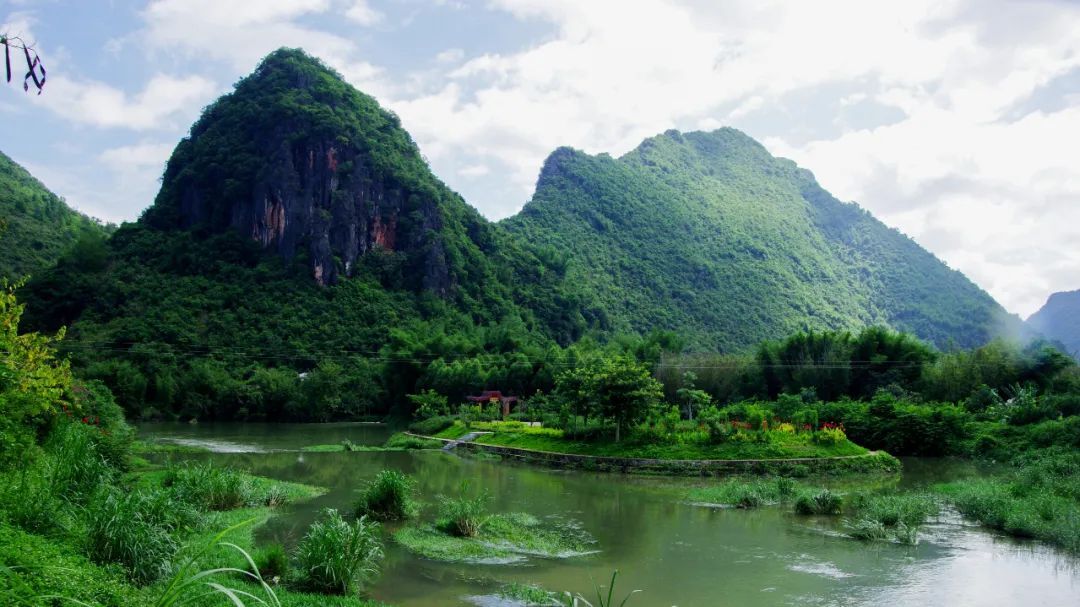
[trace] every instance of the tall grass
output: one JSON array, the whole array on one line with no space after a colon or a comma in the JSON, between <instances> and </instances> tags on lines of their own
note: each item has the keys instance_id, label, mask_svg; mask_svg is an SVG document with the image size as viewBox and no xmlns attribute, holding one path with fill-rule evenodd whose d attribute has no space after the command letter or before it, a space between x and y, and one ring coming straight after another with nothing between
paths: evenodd
<instances>
[{"instance_id":1,"label":"tall grass","mask_svg":"<svg viewBox=\"0 0 1080 607\"><path fill-rule=\"evenodd\" d=\"M357 516L367 515L377 520L388 521L404 520L416 516L420 510L415 498L416 484L413 479L399 471L387 469L381 471L363 492L356 506Z\"/></svg>"},{"instance_id":2,"label":"tall grass","mask_svg":"<svg viewBox=\"0 0 1080 607\"><path fill-rule=\"evenodd\" d=\"M436 527L448 534L460 537L475 537L486 522L490 517L488 509L491 499L487 493L482 492L475 496L469 497L469 485L467 480L460 485L460 495L456 497L438 496L438 512L436 520Z\"/></svg>"},{"instance_id":3,"label":"tall grass","mask_svg":"<svg viewBox=\"0 0 1080 607\"><path fill-rule=\"evenodd\" d=\"M974 519L987 526L1014 536L1040 539L1074 552L1080 552L1080 452L1049 450L1043 453L1032 454L1016 461L1016 471L1004 477L964 480L937 487L961 514Z\"/></svg>"},{"instance_id":4,"label":"tall grass","mask_svg":"<svg viewBox=\"0 0 1080 607\"><path fill-rule=\"evenodd\" d=\"M87 555L98 563L120 563L137 583L148 583L160 578L169 571L171 560L179 547L176 537L179 532L195 523L199 515L188 505L175 499L168 492L139 490L129 492L103 486L87 504L82 518L86 526L84 543Z\"/></svg>"},{"instance_id":5,"label":"tall grass","mask_svg":"<svg viewBox=\"0 0 1080 607\"><path fill-rule=\"evenodd\" d=\"M777 477L772 479L732 479L711 484L707 486L691 490L687 495L687 499L696 503L728 505L746 509L789 501L795 494L798 486L795 480L785 477Z\"/></svg>"},{"instance_id":6,"label":"tall grass","mask_svg":"<svg viewBox=\"0 0 1080 607\"><path fill-rule=\"evenodd\" d=\"M101 485L110 483L115 480L117 472L99 451L90 427L75 423L61 423L50 435L45 444L45 450L49 454L47 476L52 494L62 499L72 502L78 502L88 497Z\"/></svg>"},{"instance_id":7,"label":"tall grass","mask_svg":"<svg viewBox=\"0 0 1080 607\"><path fill-rule=\"evenodd\" d=\"M826 488L814 493L804 493L799 495L794 504L794 509L797 514L806 515L829 515L840 514L843 501L842 497L837 493Z\"/></svg>"},{"instance_id":8,"label":"tall grass","mask_svg":"<svg viewBox=\"0 0 1080 607\"><path fill-rule=\"evenodd\" d=\"M849 498L847 508L852 518L844 522L849 534L856 539L869 540L893 540L903 544L913 545L917 543L919 530L928 518L937 514L941 510L938 500L931 495L916 493L908 493L877 495L858 493Z\"/></svg>"},{"instance_id":9,"label":"tall grass","mask_svg":"<svg viewBox=\"0 0 1080 607\"><path fill-rule=\"evenodd\" d=\"M251 519L223 530L198 550L192 550L178 564L173 574L165 584L161 594L153 601L153 607L176 607L194 603L201 604L208 594L222 594L227 600L227 604L237 607L260 605L264 607L282 607L274 591L264 579L257 565L249 554L237 545L222 541L230 532L252 523L257 519ZM209 553L216 550L219 546L227 547L239 553L247 563L247 570L230 567L201 569L200 564ZM262 596L223 585L219 580L222 576L239 576L256 584Z\"/></svg>"},{"instance_id":10,"label":"tall grass","mask_svg":"<svg viewBox=\"0 0 1080 607\"><path fill-rule=\"evenodd\" d=\"M313 523L296 549L295 556L299 584L307 589L323 593L353 595L358 593L367 581L377 575L379 563L383 555L378 523L370 522L364 516L349 525L335 509L326 509L319 520Z\"/></svg>"},{"instance_id":11,"label":"tall grass","mask_svg":"<svg viewBox=\"0 0 1080 607\"><path fill-rule=\"evenodd\" d=\"M248 476L230 468L217 466L210 462L200 463L189 462L170 466L167 471L163 483L166 487L171 487L178 498L202 510L215 511L228 510L254 504L261 501L258 494Z\"/></svg>"}]
</instances>

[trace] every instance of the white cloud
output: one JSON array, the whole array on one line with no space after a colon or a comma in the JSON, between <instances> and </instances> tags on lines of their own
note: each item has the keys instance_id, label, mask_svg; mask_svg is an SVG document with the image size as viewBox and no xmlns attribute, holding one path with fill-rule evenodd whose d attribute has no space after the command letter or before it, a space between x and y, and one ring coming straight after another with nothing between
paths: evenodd
<instances>
[{"instance_id":1,"label":"white cloud","mask_svg":"<svg viewBox=\"0 0 1080 607\"><path fill-rule=\"evenodd\" d=\"M385 17L382 13L372 8L366 0L354 0L345 13L346 18L362 26L371 26L380 22Z\"/></svg>"},{"instance_id":2,"label":"white cloud","mask_svg":"<svg viewBox=\"0 0 1080 607\"><path fill-rule=\"evenodd\" d=\"M456 63L460 61L464 58L464 53L463 49L457 48L450 48L452 49L447 49L437 54L435 58L436 62L441 63Z\"/></svg>"},{"instance_id":3,"label":"white cloud","mask_svg":"<svg viewBox=\"0 0 1080 607\"><path fill-rule=\"evenodd\" d=\"M464 167L458 171L460 175L471 178L484 176L490 174L490 169L487 165L479 164L471 165Z\"/></svg>"},{"instance_id":4,"label":"white cloud","mask_svg":"<svg viewBox=\"0 0 1080 607\"><path fill-rule=\"evenodd\" d=\"M49 94L36 97L36 101L68 120L97 127L142 130L174 127L174 117L183 116L185 123L194 118L201 107L211 98L217 86L210 80L196 75L181 77L159 74L150 79L143 90L133 96L102 82L78 80L61 76L50 76L47 86Z\"/></svg>"},{"instance_id":5,"label":"white cloud","mask_svg":"<svg viewBox=\"0 0 1080 607\"><path fill-rule=\"evenodd\" d=\"M146 26L137 34L143 45L154 52L200 60L211 59L227 63L239 74L249 73L261 58L279 47L300 47L339 71L352 82L373 94L385 92L377 77L381 70L358 57L357 45L353 40L312 26L298 23L297 18L325 14L334 7L329 0L263 0L253 3L242 0L153 0L142 13ZM353 9L364 3L353 3Z\"/></svg>"},{"instance_id":6,"label":"white cloud","mask_svg":"<svg viewBox=\"0 0 1080 607\"><path fill-rule=\"evenodd\" d=\"M782 111L788 119L815 125L819 132L806 144L780 134L770 140L770 149L796 159L842 198L857 199L886 221L906 231L952 265L968 274L1012 310L1030 313L1052 289L1077 288L1080 255L1067 225L1078 225L1080 166L1075 163L1080 134L1075 98L1067 110L1006 121L1006 114L1052 80L1080 66L1080 6L1042 1L1041 3L912 0L904 3L868 3L860 0L792 4L785 2L494 0L492 3L518 18L550 22L557 34L545 42L511 53L478 55L443 77L442 84L425 95L394 100L393 105L438 169L490 217L509 216L528 198L543 158L558 145L622 154L645 137L670 128L708 128ZM898 111L890 126L849 127L850 122L816 108L791 108L782 102L791 94L841 86L846 91L832 100L827 112L869 102ZM488 197L489 180L472 186L460 163L493 166L493 174L507 174L518 197Z\"/></svg>"},{"instance_id":7,"label":"white cloud","mask_svg":"<svg viewBox=\"0 0 1080 607\"><path fill-rule=\"evenodd\" d=\"M100 154L99 159L107 166L118 172L137 172L156 168L159 175L163 169L176 144L171 143L140 143L133 145L123 146L106 150Z\"/></svg>"}]
</instances>

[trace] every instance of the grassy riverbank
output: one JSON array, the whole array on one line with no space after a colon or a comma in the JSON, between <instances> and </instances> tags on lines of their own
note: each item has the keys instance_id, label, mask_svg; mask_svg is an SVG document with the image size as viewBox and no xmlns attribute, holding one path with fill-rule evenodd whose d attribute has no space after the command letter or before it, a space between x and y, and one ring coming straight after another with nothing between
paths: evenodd
<instances>
[{"instance_id":1,"label":"grassy riverbank","mask_svg":"<svg viewBox=\"0 0 1080 607\"><path fill-rule=\"evenodd\" d=\"M578 455L635 458L684 460L714 460L817 458L865 455L869 452L840 435L822 441L815 432L798 432L791 428L772 430L751 430L733 427L730 437L721 443L710 442L708 432L691 430L649 441L632 436L618 442L606 437L589 440L576 439L564 430L532 426L519 422L473 422L467 425L458 420L437 434L437 438L459 438L471 432L491 432L477 437L475 443Z\"/></svg>"},{"instance_id":2,"label":"grassy riverbank","mask_svg":"<svg viewBox=\"0 0 1080 607\"><path fill-rule=\"evenodd\" d=\"M209 464L152 466L134 457L115 468L105 461L84 428L72 426L56 430L62 434L50 442L30 467L0 473L0 604L33 606L66 603L122 607L163 605L172 584L188 575L227 568L186 589L182 596L186 605L221 605L225 597L205 584L210 582L269 601L268 587L283 607L371 607L378 604L360 598L306 593L290 587L299 577L285 566L254 545L254 532L284 505L318 496L324 490L307 485L276 481ZM244 571L253 572L248 554L263 573L266 584ZM138 450L144 454L152 452L145 446ZM124 471L133 459L136 465Z\"/></svg>"},{"instance_id":3,"label":"grassy riverbank","mask_svg":"<svg viewBox=\"0 0 1080 607\"><path fill-rule=\"evenodd\" d=\"M938 485L934 488L954 505L963 515L991 528L1015 537L1038 539L1080 554L1080 453L1075 450L1055 449L1020 456L1014 463L1012 471L1003 476L965 480Z\"/></svg>"}]
</instances>

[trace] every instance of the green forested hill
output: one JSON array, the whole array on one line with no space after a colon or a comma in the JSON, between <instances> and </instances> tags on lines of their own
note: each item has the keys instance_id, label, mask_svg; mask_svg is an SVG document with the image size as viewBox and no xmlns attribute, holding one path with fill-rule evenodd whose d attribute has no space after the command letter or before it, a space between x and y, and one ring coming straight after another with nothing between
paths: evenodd
<instances>
[{"instance_id":1,"label":"green forested hill","mask_svg":"<svg viewBox=\"0 0 1080 607\"><path fill-rule=\"evenodd\" d=\"M546 161L534 198L519 216L502 223L490 223L433 175L398 118L300 50L281 49L272 53L229 94L212 103L177 146L166 167L160 193L138 222L122 225L107 241L85 239L25 287L26 325L39 331L70 327L64 345L81 375L106 382L132 415L315 419L347 418L409 406L406 395L430 388L455 398L486 387L524 395L551 388L553 375L597 342L611 341L642 354L687 343L697 350L738 350L806 328L852 328L883 322L941 343L977 344L989 340L1004 312L989 296L900 234L885 227L854 205L839 204L791 162L773 158L758 144L733 130L656 136L619 160L559 149Z\"/></svg>"},{"instance_id":2,"label":"green forested hill","mask_svg":"<svg viewBox=\"0 0 1080 607\"><path fill-rule=\"evenodd\" d=\"M600 310L616 329L642 331L653 329L674 330L687 336L695 348L733 350L804 329L849 328L885 323L938 344L979 345L1001 333L1019 330L1019 320L1008 315L988 294L903 235L881 223L856 205L839 202L818 185L811 174L787 160L774 158L758 143L732 128L708 133L671 131L649 139L623 157L592 156L567 148L555 151L544 164L534 197L519 214L502 223L525 241L551 245L570 253L569 278L598 297Z\"/></svg>"},{"instance_id":3,"label":"green forested hill","mask_svg":"<svg viewBox=\"0 0 1080 607\"><path fill-rule=\"evenodd\" d=\"M1044 306L1028 319L1029 325L1049 339L1056 340L1065 346L1066 350L1074 356L1080 357L1080 290L1052 294Z\"/></svg>"},{"instance_id":4,"label":"green forested hill","mask_svg":"<svg viewBox=\"0 0 1080 607\"><path fill-rule=\"evenodd\" d=\"M13 280L35 273L55 263L63 251L71 246L83 236L105 236L107 228L94 220L73 210L22 167L0 151L0 245L0 276Z\"/></svg>"},{"instance_id":5,"label":"green forested hill","mask_svg":"<svg viewBox=\"0 0 1080 607\"><path fill-rule=\"evenodd\" d=\"M105 380L135 415L171 411L202 417L281 417L328 419L378 411L402 402L424 372L428 385L450 385L466 375L472 383L490 380L524 391L548 348L576 340L589 325L579 296L565 287L563 262L551 250L520 243L483 217L431 174L412 140L394 116L315 59L295 49L272 52L233 92L209 106L167 163L160 194L138 222L121 226L107 242L72 254L28 285L26 322L31 327L47 330L70 325L66 346L84 375ZM428 365L438 358L457 362L431 372Z\"/></svg>"}]
</instances>

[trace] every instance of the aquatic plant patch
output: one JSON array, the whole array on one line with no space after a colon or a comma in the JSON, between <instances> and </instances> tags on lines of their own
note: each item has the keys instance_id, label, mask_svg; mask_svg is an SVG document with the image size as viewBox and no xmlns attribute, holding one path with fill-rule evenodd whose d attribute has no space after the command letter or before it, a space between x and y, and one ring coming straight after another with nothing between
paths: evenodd
<instances>
[{"instance_id":1,"label":"aquatic plant patch","mask_svg":"<svg viewBox=\"0 0 1080 607\"><path fill-rule=\"evenodd\" d=\"M770 479L754 479L738 478L728 479L690 490L686 495L686 501L694 504L703 505L748 508L778 504L792 499L801 485L792 479L783 476Z\"/></svg>"},{"instance_id":2,"label":"aquatic plant patch","mask_svg":"<svg viewBox=\"0 0 1080 607\"><path fill-rule=\"evenodd\" d=\"M590 534L573 522L542 519L523 513L506 513L489 516L474 537L455 536L431 524L405 527L394 533L394 539L410 550L429 559L452 562L503 564L523 562L529 557L554 558L568 558L596 552L596 541Z\"/></svg>"}]
</instances>

